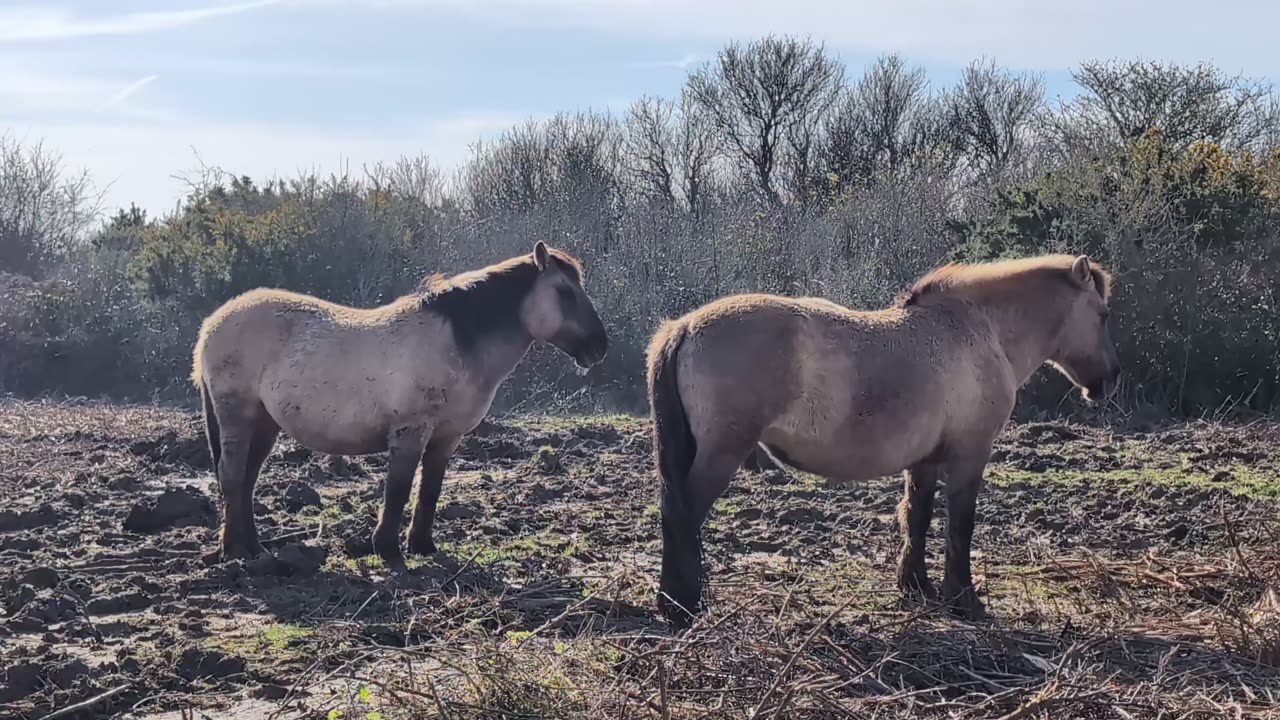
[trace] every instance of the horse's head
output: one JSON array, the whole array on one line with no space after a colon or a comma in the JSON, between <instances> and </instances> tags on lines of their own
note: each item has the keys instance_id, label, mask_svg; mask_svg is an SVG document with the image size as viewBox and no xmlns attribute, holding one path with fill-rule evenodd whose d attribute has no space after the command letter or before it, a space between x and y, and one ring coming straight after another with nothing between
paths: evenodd
<instances>
[{"instance_id":1,"label":"horse's head","mask_svg":"<svg viewBox=\"0 0 1280 720\"><path fill-rule=\"evenodd\" d=\"M1103 270L1083 255L1076 258L1069 271L1070 286L1067 297L1068 309L1049 360L1080 388L1087 399L1100 400L1108 397L1115 391L1121 371L1120 361L1108 328L1109 306L1109 278Z\"/></svg>"},{"instance_id":2,"label":"horse's head","mask_svg":"<svg viewBox=\"0 0 1280 720\"><path fill-rule=\"evenodd\" d=\"M525 301L521 314L524 325L534 340L549 343L574 359L580 368L588 368L602 361L608 351L608 338L606 329L583 286L580 266L567 255L549 248L541 241L537 241L533 253L533 259L539 274Z\"/></svg>"}]
</instances>

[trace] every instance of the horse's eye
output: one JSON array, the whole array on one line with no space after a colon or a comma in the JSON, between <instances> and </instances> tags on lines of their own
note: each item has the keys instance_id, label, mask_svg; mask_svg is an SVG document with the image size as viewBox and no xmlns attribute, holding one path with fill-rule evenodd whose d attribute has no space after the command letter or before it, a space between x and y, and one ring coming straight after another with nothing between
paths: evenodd
<instances>
[{"instance_id":1,"label":"horse's eye","mask_svg":"<svg viewBox=\"0 0 1280 720\"><path fill-rule=\"evenodd\" d=\"M572 289L564 286L560 286L557 291L559 296L560 301L566 305L572 305L575 300L575 295Z\"/></svg>"}]
</instances>

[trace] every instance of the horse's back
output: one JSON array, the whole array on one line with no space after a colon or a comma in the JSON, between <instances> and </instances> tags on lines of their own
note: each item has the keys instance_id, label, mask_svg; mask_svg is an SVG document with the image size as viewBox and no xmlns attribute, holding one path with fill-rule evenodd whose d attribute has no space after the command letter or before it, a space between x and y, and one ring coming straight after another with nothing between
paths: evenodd
<instances>
[{"instance_id":1,"label":"horse's back","mask_svg":"<svg viewBox=\"0 0 1280 720\"><path fill-rule=\"evenodd\" d=\"M814 318L830 314L837 306L825 307L823 301L801 300L761 294L730 296L710 303L675 321L686 326L686 335L677 360L678 385L695 437L717 432L716 428L734 427L747 434L759 434L788 409L805 390L805 353Z\"/></svg>"},{"instance_id":2,"label":"horse's back","mask_svg":"<svg viewBox=\"0 0 1280 720\"><path fill-rule=\"evenodd\" d=\"M228 375L234 376L249 366L260 365L279 351L281 344L287 340L299 314L319 317L330 313L333 304L310 296L277 289L261 288L245 292L223 303L203 321L195 348L193 363L193 379L199 384L203 382L225 383Z\"/></svg>"},{"instance_id":3,"label":"horse's back","mask_svg":"<svg viewBox=\"0 0 1280 720\"><path fill-rule=\"evenodd\" d=\"M746 294L714 302L684 317L688 335L680 353L678 381L695 436L717 435L727 427L759 438L782 451L800 467L831 476L862 473L870 477L892 473L932 452L980 403L985 389L978 386L988 363L998 362L986 349L990 344L982 324L962 315L892 309L859 313L821 299Z\"/></svg>"}]
</instances>

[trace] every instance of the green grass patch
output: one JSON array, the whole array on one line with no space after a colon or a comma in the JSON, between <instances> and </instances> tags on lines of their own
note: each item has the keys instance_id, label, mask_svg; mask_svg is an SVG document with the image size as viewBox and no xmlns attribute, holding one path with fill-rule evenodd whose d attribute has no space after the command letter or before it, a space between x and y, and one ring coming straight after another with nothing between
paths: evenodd
<instances>
[{"instance_id":1,"label":"green grass patch","mask_svg":"<svg viewBox=\"0 0 1280 720\"><path fill-rule=\"evenodd\" d=\"M325 571L334 572L349 572L359 574L366 574L371 571L385 569L385 563L380 556L373 554L355 558L343 557L332 553L322 567Z\"/></svg>"},{"instance_id":2,"label":"green grass patch","mask_svg":"<svg viewBox=\"0 0 1280 720\"><path fill-rule=\"evenodd\" d=\"M1021 601L1046 602L1071 596L1070 588L1043 575L1039 567L1015 564L1005 564L989 568L986 573L985 590L988 598L1000 598L1002 602L1007 601L1014 602Z\"/></svg>"},{"instance_id":3,"label":"green grass patch","mask_svg":"<svg viewBox=\"0 0 1280 720\"><path fill-rule=\"evenodd\" d=\"M487 565L500 562L516 562L539 557L548 558L572 556L589 550L592 544L584 537L580 536L571 538L567 535L546 530L535 535L512 538L499 543L484 540L440 543L441 549L455 556L458 560L465 561L474 557L474 562L479 565Z\"/></svg>"},{"instance_id":4,"label":"green grass patch","mask_svg":"<svg viewBox=\"0 0 1280 720\"><path fill-rule=\"evenodd\" d=\"M501 422L512 427L529 430L558 431L571 431L577 428L605 425L623 431L642 429L648 419L640 416L616 413L600 414L536 415L525 415L499 418Z\"/></svg>"},{"instance_id":5,"label":"green grass patch","mask_svg":"<svg viewBox=\"0 0 1280 720\"><path fill-rule=\"evenodd\" d=\"M1144 468L1098 471L1059 469L1035 472L1002 465L991 465L986 474L988 481L999 488L1017 483L1036 484L1052 483L1070 485L1088 482L1093 483L1138 486L1164 485L1168 487L1223 488L1234 494L1252 497L1280 497L1280 476L1270 469L1240 464L1232 464L1208 469L1185 465L1169 468L1148 467Z\"/></svg>"},{"instance_id":6,"label":"green grass patch","mask_svg":"<svg viewBox=\"0 0 1280 720\"><path fill-rule=\"evenodd\" d=\"M274 650L281 651L298 641L311 635L312 631L301 626L290 624L277 624L269 627L262 632L260 636L262 643Z\"/></svg>"},{"instance_id":7,"label":"green grass patch","mask_svg":"<svg viewBox=\"0 0 1280 720\"><path fill-rule=\"evenodd\" d=\"M295 624L274 624L264 628L252 635L221 635L212 642L226 652L242 656L250 656L284 652L314 634L310 629Z\"/></svg>"}]
</instances>

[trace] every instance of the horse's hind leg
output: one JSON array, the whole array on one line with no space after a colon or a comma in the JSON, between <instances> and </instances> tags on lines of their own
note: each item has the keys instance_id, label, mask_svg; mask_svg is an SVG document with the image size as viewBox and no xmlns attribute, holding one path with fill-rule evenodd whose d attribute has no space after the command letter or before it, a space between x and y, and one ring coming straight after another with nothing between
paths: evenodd
<instances>
[{"instance_id":1,"label":"horse's hind leg","mask_svg":"<svg viewBox=\"0 0 1280 720\"><path fill-rule=\"evenodd\" d=\"M246 464L244 483L245 490L242 501L244 505L242 516L246 522L244 543L254 555L261 553L263 549L257 534L253 498L256 484L265 461L274 448L281 428L264 408L260 404Z\"/></svg>"},{"instance_id":2,"label":"horse's hind leg","mask_svg":"<svg viewBox=\"0 0 1280 720\"><path fill-rule=\"evenodd\" d=\"M659 605L663 611L687 624L690 615L701 612L703 546L701 536L701 528L716 499L725 491L755 443L757 438L740 436L729 438L715 438L709 441L699 439L697 451L680 497L663 497L663 553ZM684 613L672 613L678 608L683 609Z\"/></svg>"},{"instance_id":3,"label":"horse's hind leg","mask_svg":"<svg viewBox=\"0 0 1280 720\"><path fill-rule=\"evenodd\" d=\"M378 522L373 535L373 544L375 551L388 567L395 571L403 571L407 568L400 546L400 528L404 509L412 490L413 479L424 452L427 435L421 428L401 427L390 432L389 445L388 473L384 489L384 499Z\"/></svg>"},{"instance_id":4,"label":"horse's hind leg","mask_svg":"<svg viewBox=\"0 0 1280 720\"><path fill-rule=\"evenodd\" d=\"M943 599L949 602L956 613L975 619L984 617L985 610L973 586L971 571L971 547L976 518L976 500L982 485L982 475L986 461L979 463L964 463L948 468L944 487L947 503L947 532L945 556L945 573L942 589Z\"/></svg>"},{"instance_id":5,"label":"horse's hind leg","mask_svg":"<svg viewBox=\"0 0 1280 720\"><path fill-rule=\"evenodd\" d=\"M898 517L902 542L897 578L899 589L908 596L929 599L936 597L936 592L928 578L925 560L926 539L931 521L937 482L938 469L935 465L921 464L908 469L905 474L904 493L899 509Z\"/></svg>"},{"instance_id":6,"label":"horse's hind leg","mask_svg":"<svg viewBox=\"0 0 1280 720\"><path fill-rule=\"evenodd\" d=\"M252 558L263 551L257 539L253 513L253 488L263 461L273 446L278 429L258 400L248 403L218 402L220 453L216 471L223 498L223 516L220 534L220 556L223 560L235 558Z\"/></svg>"}]
</instances>

